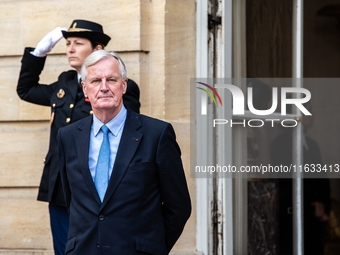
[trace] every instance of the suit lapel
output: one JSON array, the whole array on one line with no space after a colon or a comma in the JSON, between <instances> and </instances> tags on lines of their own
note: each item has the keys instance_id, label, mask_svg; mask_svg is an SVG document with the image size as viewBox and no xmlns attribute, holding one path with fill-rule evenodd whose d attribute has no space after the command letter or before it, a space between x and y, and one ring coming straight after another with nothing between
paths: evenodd
<instances>
[{"instance_id":1,"label":"suit lapel","mask_svg":"<svg viewBox=\"0 0 340 255\"><path fill-rule=\"evenodd\" d=\"M138 132L137 130L141 125L141 123L138 114L129 109L128 108L127 116L124 127L122 135L118 149L114 165L107 190L105 195L101 209L104 207L114 193L122 179L138 147L142 137L142 133Z\"/></svg>"},{"instance_id":2,"label":"suit lapel","mask_svg":"<svg viewBox=\"0 0 340 255\"><path fill-rule=\"evenodd\" d=\"M93 117L91 116L90 116L86 118L81 122L78 127L78 131L75 135L76 146L78 158L79 165L85 181L92 194L100 206L101 202L91 175L88 163L89 153L90 134Z\"/></svg>"}]
</instances>

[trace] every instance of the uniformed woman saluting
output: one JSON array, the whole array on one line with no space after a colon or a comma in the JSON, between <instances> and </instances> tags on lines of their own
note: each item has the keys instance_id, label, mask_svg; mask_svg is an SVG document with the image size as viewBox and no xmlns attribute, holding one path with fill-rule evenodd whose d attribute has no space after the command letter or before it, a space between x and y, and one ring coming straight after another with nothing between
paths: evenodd
<instances>
[{"instance_id":1,"label":"uniformed woman saluting","mask_svg":"<svg viewBox=\"0 0 340 255\"><path fill-rule=\"evenodd\" d=\"M104 33L101 25L90 21L82 20L74 20L69 29L58 27L46 35L38 44L36 48L26 48L24 53L20 75L17 88L17 92L20 98L26 101L37 104L51 107L51 117L50 122L51 126L49 150L44 161L44 168L39 189L38 200L49 202L50 220L55 254L60 255L64 254L68 230L68 214L65 203L59 173L57 154L57 147L56 136L59 128L65 126L89 115L92 114L91 105L84 96L82 88L80 84L80 75L81 67L85 58L94 51L104 48L110 40L110 37ZM66 53L70 66L76 70L64 72L58 77L58 80L50 85L45 85L39 84L39 76L44 66L46 55L63 36L66 40ZM136 83L131 80L128 80L126 93L123 97L124 105L139 113L139 89Z\"/></svg>"}]
</instances>

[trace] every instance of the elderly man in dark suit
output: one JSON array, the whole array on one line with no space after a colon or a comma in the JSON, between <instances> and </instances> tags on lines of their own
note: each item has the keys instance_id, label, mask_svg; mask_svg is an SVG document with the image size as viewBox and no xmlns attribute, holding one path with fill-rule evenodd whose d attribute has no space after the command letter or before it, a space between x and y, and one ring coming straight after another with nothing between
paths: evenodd
<instances>
[{"instance_id":1,"label":"elderly man in dark suit","mask_svg":"<svg viewBox=\"0 0 340 255\"><path fill-rule=\"evenodd\" d=\"M172 126L168 123L136 113L124 107L122 97L126 90L126 70L124 64L116 54L98 50L90 55L84 62L82 69L83 91L92 104L93 115L60 129L58 134L60 169L67 207L70 214L70 224L68 240L66 247L66 254L117 254L154 254L161 255L168 254L180 235L191 212L191 204L180 155L180 151Z\"/></svg>"}]
</instances>

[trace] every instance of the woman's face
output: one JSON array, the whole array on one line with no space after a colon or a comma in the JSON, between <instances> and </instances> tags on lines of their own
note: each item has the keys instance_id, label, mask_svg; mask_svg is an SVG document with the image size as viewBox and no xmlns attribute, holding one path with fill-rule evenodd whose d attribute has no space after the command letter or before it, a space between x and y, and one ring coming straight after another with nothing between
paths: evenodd
<instances>
[{"instance_id":1,"label":"woman's face","mask_svg":"<svg viewBox=\"0 0 340 255\"><path fill-rule=\"evenodd\" d=\"M73 37L68 37L66 40L66 52L70 66L76 69L77 72L80 73L83 62L86 58L88 56L96 49L93 49L90 40L86 39L87 38Z\"/></svg>"}]
</instances>

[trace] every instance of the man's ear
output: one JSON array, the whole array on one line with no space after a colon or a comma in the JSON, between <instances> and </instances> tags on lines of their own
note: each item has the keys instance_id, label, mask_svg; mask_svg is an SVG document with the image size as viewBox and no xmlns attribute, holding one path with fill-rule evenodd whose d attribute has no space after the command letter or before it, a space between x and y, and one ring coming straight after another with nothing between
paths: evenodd
<instances>
[{"instance_id":1,"label":"man's ear","mask_svg":"<svg viewBox=\"0 0 340 255\"><path fill-rule=\"evenodd\" d=\"M86 88L86 86L84 81L81 82L83 88L84 96L87 97Z\"/></svg>"},{"instance_id":2,"label":"man's ear","mask_svg":"<svg viewBox=\"0 0 340 255\"><path fill-rule=\"evenodd\" d=\"M125 78L123 81L123 94L125 94L127 90L127 84L128 78Z\"/></svg>"}]
</instances>

